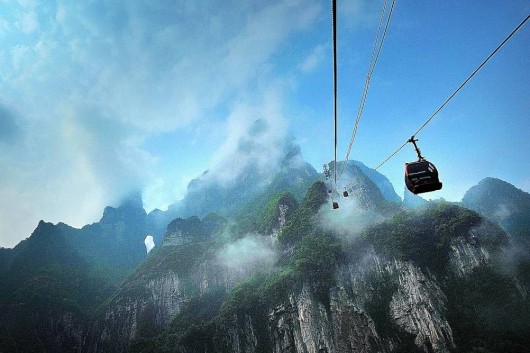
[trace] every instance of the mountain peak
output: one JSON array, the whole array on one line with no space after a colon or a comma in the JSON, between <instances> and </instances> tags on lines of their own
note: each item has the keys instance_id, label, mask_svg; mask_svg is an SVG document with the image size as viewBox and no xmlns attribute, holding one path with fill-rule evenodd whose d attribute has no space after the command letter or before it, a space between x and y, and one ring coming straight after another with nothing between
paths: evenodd
<instances>
[{"instance_id":1,"label":"mountain peak","mask_svg":"<svg viewBox=\"0 0 530 353\"><path fill-rule=\"evenodd\" d=\"M372 179L358 166L352 162L346 162L342 161L337 163L337 169L340 174L340 178L337 182L337 191L340 192L344 189L359 201L362 207L367 209L380 208L386 206L387 201L380 189ZM330 162L329 166L332 173L334 170L334 163Z\"/></svg>"},{"instance_id":2,"label":"mountain peak","mask_svg":"<svg viewBox=\"0 0 530 353\"><path fill-rule=\"evenodd\" d=\"M474 210L488 219L501 225L508 233L518 236L530 236L530 194L523 191L511 184L500 179L488 177L482 180L467 191L462 200L462 204L466 207Z\"/></svg>"},{"instance_id":3,"label":"mountain peak","mask_svg":"<svg viewBox=\"0 0 530 353\"><path fill-rule=\"evenodd\" d=\"M44 234L48 234L50 232L54 231L55 226L52 223L48 222L43 221L45 220L40 220L36 228L32 233L32 237L38 237Z\"/></svg>"},{"instance_id":4,"label":"mountain peak","mask_svg":"<svg viewBox=\"0 0 530 353\"><path fill-rule=\"evenodd\" d=\"M399 204L402 202L401 199L395 191L393 186L386 176L385 176L374 169L368 167L363 163L359 161L353 160L349 162L351 163L359 168L368 178L374 182L381 192L384 198L388 201L392 203Z\"/></svg>"},{"instance_id":5,"label":"mountain peak","mask_svg":"<svg viewBox=\"0 0 530 353\"><path fill-rule=\"evenodd\" d=\"M487 177L483 179L477 184L477 186L481 185L500 186L507 186L516 188L513 185L501 179L492 177Z\"/></svg>"},{"instance_id":6,"label":"mountain peak","mask_svg":"<svg viewBox=\"0 0 530 353\"><path fill-rule=\"evenodd\" d=\"M530 200L530 194L529 194L509 183L500 179L491 177L487 177L479 182L476 186L471 187L466 193L462 199L462 203L472 203L480 200L484 201L487 199L497 204L503 201L510 201L520 198Z\"/></svg>"},{"instance_id":7,"label":"mountain peak","mask_svg":"<svg viewBox=\"0 0 530 353\"><path fill-rule=\"evenodd\" d=\"M143 207L143 202L140 193L134 193L123 199L118 207L107 206L104 210L103 216L100 222L104 223L110 219L115 219L116 217L139 218L145 217L147 215Z\"/></svg>"}]
</instances>

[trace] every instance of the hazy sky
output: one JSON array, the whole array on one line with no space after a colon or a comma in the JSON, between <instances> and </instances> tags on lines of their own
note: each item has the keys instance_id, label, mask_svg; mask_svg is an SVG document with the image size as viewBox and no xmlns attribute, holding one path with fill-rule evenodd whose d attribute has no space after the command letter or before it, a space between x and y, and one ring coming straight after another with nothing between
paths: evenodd
<instances>
[{"instance_id":1,"label":"hazy sky","mask_svg":"<svg viewBox=\"0 0 530 353\"><path fill-rule=\"evenodd\" d=\"M184 196L187 182L209 168L231 178L247 161L258 159L265 170L281 159L281 146L295 139L305 159L318 169L333 158L333 127L330 1L312 0L253 1L137 0L36 1L30 0L0 0L0 246L12 247L31 234L40 219L56 223L62 221L76 227L99 220L105 205L117 205L126 194L141 190L147 210L165 207ZM387 38L374 75L351 158L374 168L408 138L530 11L530 3L525 0L421 1L397 0ZM419 136L424 155L437 165L445 188L427 197L459 201L466 190L488 175L500 178L530 192L530 24L526 24ZM383 0L339 0L339 157L344 158L354 123ZM391 180L398 194L403 192L403 163L416 158L409 146L379 170ZM261 119L263 132L254 142L264 153L241 155L241 143L254 139L257 119Z\"/></svg>"}]
</instances>

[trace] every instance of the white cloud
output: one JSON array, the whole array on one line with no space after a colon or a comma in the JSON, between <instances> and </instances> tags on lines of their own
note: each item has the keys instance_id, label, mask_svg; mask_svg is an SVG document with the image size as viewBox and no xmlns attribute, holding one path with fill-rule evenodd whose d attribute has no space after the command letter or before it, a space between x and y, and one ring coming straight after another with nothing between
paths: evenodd
<instances>
[{"instance_id":1,"label":"white cloud","mask_svg":"<svg viewBox=\"0 0 530 353\"><path fill-rule=\"evenodd\" d=\"M361 207L360 202L352 195L346 198L340 197L334 200L339 204L339 209L332 209L331 202L322 206L316 217L323 229L330 230L346 238L352 238L356 236L362 231L368 227L384 221L386 219L374 210Z\"/></svg>"},{"instance_id":2,"label":"white cloud","mask_svg":"<svg viewBox=\"0 0 530 353\"><path fill-rule=\"evenodd\" d=\"M67 13L64 7L60 6L57 6L56 14L55 16L55 20L60 24L64 24L67 17Z\"/></svg>"},{"instance_id":3,"label":"white cloud","mask_svg":"<svg viewBox=\"0 0 530 353\"><path fill-rule=\"evenodd\" d=\"M24 8L32 8L36 6L36 0L17 0L18 4Z\"/></svg>"},{"instance_id":4,"label":"white cloud","mask_svg":"<svg viewBox=\"0 0 530 353\"><path fill-rule=\"evenodd\" d=\"M324 59L328 46L323 44L315 46L311 53L300 63L299 67L301 71L306 72L310 72L314 70Z\"/></svg>"},{"instance_id":5,"label":"white cloud","mask_svg":"<svg viewBox=\"0 0 530 353\"><path fill-rule=\"evenodd\" d=\"M9 22L8 22L4 19L0 19L0 36L4 36L5 35L9 32L10 28Z\"/></svg>"},{"instance_id":6,"label":"white cloud","mask_svg":"<svg viewBox=\"0 0 530 353\"><path fill-rule=\"evenodd\" d=\"M15 70L19 70L25 66L31 57L31 50L28 46L24 45L18 45L14 47L13 47L11 51L12 57L12 64Z\"/></svg>"},{"instance_id":7,"label":"white cloud","mask_svg":"<svg viewBox=\"0 0 530 353\"><path fill-rule=\"evenodd\" d=\"M271 268L276 260L277 256L274 249L270 238L258 235L248 235L248 236L226 245L218 254L217 258L220 263L231 271L249 273L255 270L267 270Z\"/></svg>"},{"instance_id":8,"label":"white cloud","mask_svg":"<svg viewBox=\"0 0 530 353\"><path fill-rule=\"evenodd\" d=\"M339 14L338 22L341 26L343 24L347 29L351 30L357 27L365 27L377 24L381 9L381 2L357 0L345 1L339 4L338 14ZM386 9L387 14L390 8L389 4Z\"/></svg>"},{"instance_id":9,"label":"white cloud","mask_svg":"<svg viewBox=\"0 0 530 353\"><path fill-rule=\"evenodd\" d=\"M149 147L145 142L194 124L204 124L205 119L227 120L226 140L212 159L215 171L223 172L222 164L232 160L235 168L227 178L253 163L262 170L272 169L279 158L277 147L285 141L287 128L282 110L284 84L274 76L274 57L295 33L310 29L321 8L319 1L277 1L264 3L260 1L196 2L93 1L89 3L60 0L53 4L35 6L33 1L21 1L22 8L12 6L12 18L19 23L10 30L10 45L0 48L2 61L8 60L8 65L2 69L0 87L1 103L20 113L20 124L24 141L10 147L9 155L0 158L0 170L10 170L1 174L0 212L4 214L24 214L28 226L22 229L6 219L1 234L13 233L15 238L23 239L39 220L62 221L78 226L96 220L106 205L114 205L129 192L140 189L148 190L149 198L167 204L173 196L183 192L175 189L182 186L181 175L189 175L191 170L178 170L178 165L168 169L159 155L164 146ZM262 134L251 138L249 129L258 118L268 126ZM241 155L240 143L249 143L254 146ZM24 192L25 204L17 202L15 196ZM178 182L160 180L160 175L171 177ZM174 160L192 158L186 155L176 155ZM181 144L193 143L191 136ZM6 28L6 23L2 22L0 32ZM156 191L170 196L158 196Z\"/></svg>"},{"instance_id":10,"label":"white cloud","mask_svg":"<svg viewBox=\"0 0 530 353\"><path fill-rule=\"evenodd\" d=\"M265 183L268 182L267 178L271 176L284 156L287 139L287 120L282 112L281 89L279 85L263 93L263 100L252 104L239 103L235 106L227 120L226 129L227 137L214 156L211 176L222 183L229 183L245 172L249 173L249 168L261 175Z\"/></svg>"},{"instance_id":11,"label":"white cloud","mask_svg":"<svg viewBox=\"0 0 530 353\"><path fill-rule=\"evenodd\" d=\"M21 240L29 236L40 220L44 220L55 223L64 222L76 227L80 227L88 223L98 220L102 213L101 205L108 201L108 196L100 188L91 175L80 165L73 167L62 166L62 161L35 163L36 159L25 153L29 162L9 160L10 170L0 173L0 234L1 246L14 246ZM30 174L46 175L45 177L37 178Z\"/></svg>"},{"instance_id":12,"label":"white cloud","mask_svg":"<svg viewBox=\"0 0 530 353\"><path fill-rule=\"evenodd\" d=\"M149 253L155 246L154 240L153 236L149 235L147 235L144 241L146 248L147 253Z\"/></svg>"},{"instance_id":13,"label":"white cloud","mask_svg":"<svg viewBox=\"0 0 530 353\"><path fill-rule=\"evenodd\" d=\"M27 34L37 31L39 28L39 24L35 13L31 12L28 12L23 14L20 19L17 23L17 25L22 31L23 32Z\"/></svg>"},{"instance_id":14,"label":"white cloud","mask_svg":"<svg viewBox=\"0 0 530 353\"><path fill-rule=\"evenodd\" d=\"M507 205L503 204L498 204L496 209L492 216L497 220L500 222L504 221L511 216L512 213Z\"/></svg>"}]
</instances>

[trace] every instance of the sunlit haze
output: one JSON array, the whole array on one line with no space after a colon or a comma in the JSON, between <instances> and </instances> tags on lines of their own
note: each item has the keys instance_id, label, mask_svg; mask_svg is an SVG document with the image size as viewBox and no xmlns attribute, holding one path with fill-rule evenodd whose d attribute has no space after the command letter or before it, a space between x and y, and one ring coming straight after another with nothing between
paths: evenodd
<instances>
[{"instance_id":1,"label":"sunlit haze","mask_svg":"<svg viewBox=\"0 0 530 353\"><path fill-rule=\"evenodd\" d=\"M188 182L207 169L230 181L252 160L264 170L272 170L282 158L284 144L299 144L303 158L318 170L333 159L333 115L331 17L330 3L318 0L228 1L68 1L4 0L0 2L0 204L0 247L12 247L29 236L40 220L79 227L99 220L106 206L116 206L130 193L141 192L145 210L164 209L185 195ZM529 1L422 1L398 0L375 72L350 158L374 168L404 142L530 12ZM417 137L423 154L438 167L444 188L425 197L460 201L468 189L490 175L530 192L530 24L524 26ZM338 158L344 160L354 124L383 1L347 0L338 2ZM378 170L390 180L399 196L403 196L403 164L416 158L413 148L408 146ZM242 153L241 144L252 139L263 153ZM253 131L258 128L262 131L257 138Z\"/></svg>"}]
</instances>

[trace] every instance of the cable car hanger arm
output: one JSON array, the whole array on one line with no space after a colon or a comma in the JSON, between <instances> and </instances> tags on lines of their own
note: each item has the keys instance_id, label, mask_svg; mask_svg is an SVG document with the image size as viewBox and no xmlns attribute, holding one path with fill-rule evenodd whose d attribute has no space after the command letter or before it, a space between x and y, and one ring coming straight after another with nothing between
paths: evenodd
<instances>
[{"instance_id":1,"label":"cable car hanger arm","mask_svg":"<svg viewBox=\"0 0 530 353\"><path fill-rule=\"evenodd\" d=\"M419 140L413 136L406 142L413 144L415 149L418 156L418 161L422 161L426 159L421 155L421 151L418 147L416 143L416 141L418 141Z\"/></svg>"}]
</instances>

